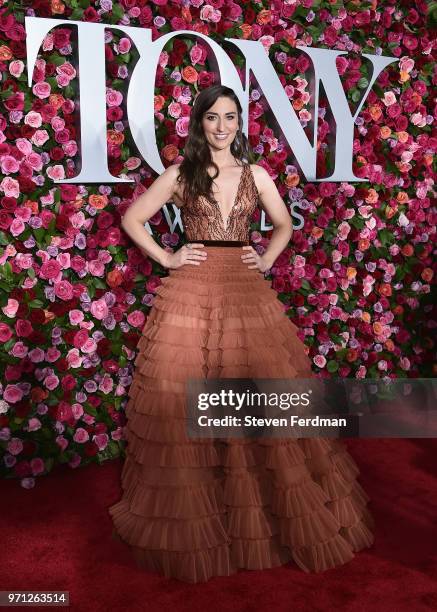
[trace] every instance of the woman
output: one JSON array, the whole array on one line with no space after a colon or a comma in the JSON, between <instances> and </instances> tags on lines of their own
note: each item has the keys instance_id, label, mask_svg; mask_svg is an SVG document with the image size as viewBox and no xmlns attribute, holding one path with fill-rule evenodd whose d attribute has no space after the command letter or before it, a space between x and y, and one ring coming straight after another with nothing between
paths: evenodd
<instances>
[{"instance_id":1,"label":"woman","mask_svg":"<svg viewBox=\"0 0 437 612\"><path fill-rule=\"evenodd\" d=\"M168 277L163 278L140 340L126 414L127 452L122 474L123 497L110 508L115 536L128 543L139 565L185 581L198 582L220 575L228 575L240 569L267 569L293 560L302 570L318 572L346 563L360 550L372 544L372 518L366 506L368 498L356 479L359 469L339 441L318 438L271 440L264 439L195 440L186 434L185 380L191 379L314 377L305 348L264 274L288 244L292 234L292 221L271 177L262 167L247 162L250 152L242 128L241 105L232 89L216 84L198 93L191 112L189 131L183 163L171 165L127 211L121 224L133 241L151 257L170 270ZM144 223L171 199L179 206L188 243L172 254L162 249L144 229ZM267 250L261 256L248 244L250 219L259 200L275 227Z\"/></svg>"}]
</instances>

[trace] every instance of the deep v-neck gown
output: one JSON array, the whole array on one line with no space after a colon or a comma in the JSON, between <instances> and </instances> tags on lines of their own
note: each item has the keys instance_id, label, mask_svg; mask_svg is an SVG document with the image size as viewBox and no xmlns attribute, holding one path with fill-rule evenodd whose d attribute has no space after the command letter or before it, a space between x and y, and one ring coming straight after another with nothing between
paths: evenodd
<instances>
[{"instance_id":1,"label":"deep v-neck gown","mask_svg":"<svg viewBox=\"0 0 437 612\"><path fill-rule=\"evenodd\" d=\"M366 503L370 500L358 481L359 468L340 440L322 438L194 440L187 435L185 385L188 378L308 378L314 376L307 353L269 280L241 260L242 246L206 246L208 257L199 266L187 265L171 270L162 280L137 347L134 373L126 408L127 422L124 430L127 443L121 481L123 491L121 499L109 508L114 536L129 545L138 566L189 582L203 582L212 577L232 574L239 569L265 569L292 562L305 571L320 572L344 564L373 542L373 520ZM188 241L249 241L250 220L259 200L251 165L245 163L226 228L217 202L203 197L181 208L181 216Z\"/></svg>"}]
</instances>

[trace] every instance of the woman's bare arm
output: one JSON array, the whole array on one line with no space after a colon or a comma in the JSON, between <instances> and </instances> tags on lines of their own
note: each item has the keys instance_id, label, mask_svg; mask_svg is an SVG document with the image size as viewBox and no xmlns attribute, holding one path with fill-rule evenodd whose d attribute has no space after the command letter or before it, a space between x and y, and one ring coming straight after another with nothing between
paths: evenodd
<instances>
[{"instance_id":1,"label":"woman's bare arm","mask_svg":"<svg viewBox=\"0 0 437 612\"><path fill-rule=\"evenodd\" d=\"M143 225L160 210L164 204L171 200L177 185L176 181L179 173L179 164L175 164L168 167L153 183L146 192L136 199L126 212L121 221L121 226L135 244L149 256L162 265L165 266L170 253L161 248Z\"/></svg>"},{"instance_id":2,"label":"woman's bare arm","mask_svg":"<svg viewBox=\"0 0 437 612\"><path fill-rule=\"evenodd\" d=\"M260 198L262 207L268 215L274 227L269 244L265 252L262 256L262 259L267 262L269 268L272 266L277 258L287 246L292 236L293 230L291 217L285 204L273 180L265 169L261 166L254 165L254 175Z\"/></svg>"}]
</instances>

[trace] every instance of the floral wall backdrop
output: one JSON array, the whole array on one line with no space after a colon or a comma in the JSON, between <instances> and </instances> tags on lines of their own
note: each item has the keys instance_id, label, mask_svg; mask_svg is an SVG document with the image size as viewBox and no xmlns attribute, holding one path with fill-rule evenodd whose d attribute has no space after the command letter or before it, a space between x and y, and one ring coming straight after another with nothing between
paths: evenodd
<instances>
[{"instance_id":1,"label":"floral wall backdrop","mask_svg":"<svg viewBox=\"0 0 437 612\"><path fill-rule=\"evenodd\" d=\"M435 322L432 293L435 284L432 254L436 220L433 160L437 142L435 135L435 43L431 35L435 3L392 0L382 1L291 0L284 2L213 0L98 0L38 0L20 3L0 1L0 179L0 347L1 367L0 406L0 474L17 478L28 489L57 463L68 463L71 467L115 457L123 451L124 408L132 376L136 346L165 269L144 255L120 228L120 218L133 200L157 178L141 158L130 135L125 104L128 81L137 57L130 39L119 30L106 30L108 152L110 173L135 178L132 184L93 185L53 184L53 180L75 176L79 171L76 46L75 27L59 26L46 35L38 57L31 89L27 85L24 16L48 17L150 28L154 40L168 32L184 29L203 33L222 45L225 37L261 41L303 126L311 135L310 59L295 46L311 46L348 51L336 61L352 112L368 85L369 65L361 53L391 55L400 59L381 73L355 123L354 172L369 183L308 183L295 165L292 151L271 126L263 93L254 79L250 86L249 139L257 158L274 179L283 198L305 221L271 271L271 280L288 315L298 327L318 375L365 378L432 377ZM154 104L156 131L164 166L181 161L194 95L218 79L208 64L207 45L192 37L178 37L163 48L157 68ZM320 175L329 176L332 162L327 144L332 130L329 107L322 96L319 113L317 164ZM149 221L155 238L167 249L179 249L184 239L179 231L172 234L161 210ZM270 231L260 232L260 212L252 218L251 242L261 253L268 243ZM244 59L235 47L224 45L244 80Z\"/></svg>"}]
</instances>

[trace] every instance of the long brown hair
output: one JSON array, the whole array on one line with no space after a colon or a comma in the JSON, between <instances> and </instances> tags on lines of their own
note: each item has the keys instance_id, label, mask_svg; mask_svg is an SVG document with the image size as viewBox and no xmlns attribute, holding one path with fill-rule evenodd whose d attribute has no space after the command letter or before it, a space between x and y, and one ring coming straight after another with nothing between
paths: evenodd
<instances>
[{"instance_id":1,"label":"long brown hair","mask_svg":"<svg viewBox=\"0 0 437 612\"><path fill-rule=\"evenodd\" d=\"M184 158L179 167L178 183L184 183L183 194L184 202L196 201L199 196L213 197L211 188L213 181L219 174L219 168L212 159L210 149L203 130L202 121L203 116L220 96L227 96L235 102L238 113L238 129L230 148L232 155L239 161L247 160L250 164L254 162L254 157L249 145L247 137L242 132L243 125L241 104L233 89L223 85L212 85L201 91L197 96L191 109L187 140L184 151ZM216 170L216 174L211 177L206 170L212 165Z\"/></svg>"}]
</instances>

